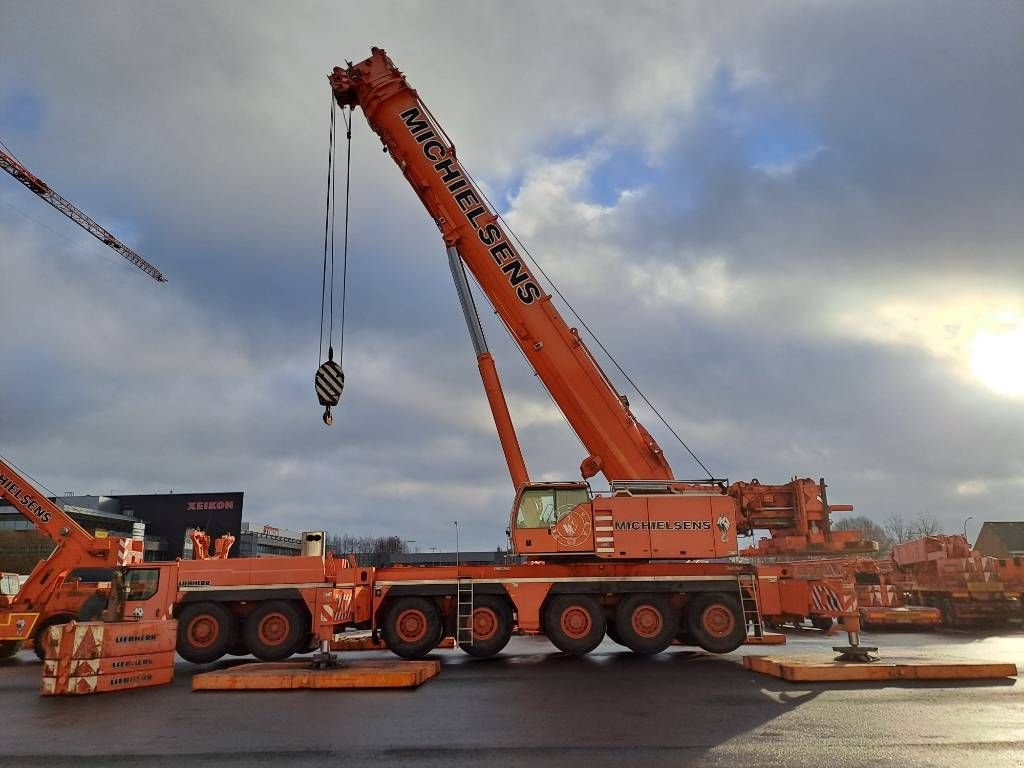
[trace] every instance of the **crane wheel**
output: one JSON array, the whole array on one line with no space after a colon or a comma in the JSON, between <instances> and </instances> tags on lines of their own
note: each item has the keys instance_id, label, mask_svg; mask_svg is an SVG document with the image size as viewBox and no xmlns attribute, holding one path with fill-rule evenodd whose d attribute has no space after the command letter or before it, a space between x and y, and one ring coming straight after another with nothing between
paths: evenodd
<instances>
[{"instance_id":1,"label":"crane wheel","mask_svg":"<svg viewBox=\"0 0 1024 768\"><path fill-rule=\"evenodd\" d=\"M0 660L3 660L11 658L21 650L23 642L19 640L12 640L8 641L0 641Z\"/></svg>"},{"instance_id":2,"label":"crane wheel","mask_svg":"<svg viewBox=\"0 0 1024 768\"><path fill-rule=\"evenodd\" d=\"M810 621L812 626L824 632L826 632L832 628L835 620L831 617L825 616L813 616Z\"/></svg>"},{"instance_id":3,"label":"crane wheel","mask_svg":"<svg viewBox=\"0 0 1024 768\"><path fill-rule=\"evenodd\" d=\"M108 598L108 594L104 592L98 592L84 601L79 609L78 613L77 620L81 622L98 621L107 606Z\"/></svg>"},{"instance_id":4,"label":"crane wheel","mask_svg":"<svg viewBox=\"0 0 1024 768\"><path fill-rule=\"evenodd\" d=\"M381 628L385 642L391 651L402 658L417 659L424 657L436 647L442 624L441 614L435 602L422 597L407 596L394 599L387 608Z\"/></svg>"},{"instance_id":5,"label":"crane wheel","mask_svg":"<svg viewBox=\"0 0 1024 768\"><path fill-rule=\"evenodd\" d=\"M493 595L477 595L474 600L471 624L473 635L472 644L460 643L460 648L469 655L478 658L489 658L499 653L509 642L513 629L513 613L508 601Z\"/></svg>"},{"instance_id":6,"label":"crane wheel","mask_svg":"<svg viewBox=\"0 0 1024 768\"><path fill-rule=\"evenodd\" d=\"M222 657L235 642L236 621L226 607L219 603L205 602L186 605L178 615L177 652L188 661L198 664L210 663Z\"/></svg>"},{"instance_id":7,"label":"crane wheel","mask_svg":"<svg viewBox=\"0 0 1024 768\"><path fill-rule=\"evenodd\" d=\"M74 615L66 614L58 614L48 618L37 626L32 634L33 650L39 660L44 660L45 652L45 646L44 639L50 627L69 623L75 619Z\"/></svg>"},{"instance_id":8,"label":"crane wheel","mask_svg":"<svg viewBox=\"0 0 1024 768\"><path fill-rule=\"evenodd\" d=\"M741 609L735 597L721 593L701 593L692 598L685 609L686 624L690 635L699 647L707 651L720 654L730 652L742 645L746 638L746 630Z\"/></svg>"},{"instance_id":9,"label":"crane wheel","mask_svg":"<svg viewBox=\"0 0 1024 768\"><path fill-rule=\"evenodd\" d=\"M606 620L600 604L590 595L557 595L549 602L544 614L544 623L545 633L549 639L559 650L572 655L584 655L595 649L603 640L606 630Z\"/></svg>"},{"instance_id":10,"label":"crane wheel","mask_svg":"<svg viewBox=\"0 0 1024 768\"><path fill-rule=\"evenodd\" d=\"M257 658L263 661L280 661L289 657L293 654L308 631L309 622L292 601L272 600L261 603L246 619L243 631L244 646Z\"/></svg>"},{"instance_id":11,"label":"crane wheel","mask_svg":"<svg viewBox=\"0 0 1024 768\"><path fill-rule=\"evenodd\" d=\"M622 643L636 653L644 655L652 655L662 652L670 645L678 630L678 617L672 609L670 601L666 595L652 594L633 594L623 598L617 606L615 624L622 639Z\"/></svg>"}]
</instances>

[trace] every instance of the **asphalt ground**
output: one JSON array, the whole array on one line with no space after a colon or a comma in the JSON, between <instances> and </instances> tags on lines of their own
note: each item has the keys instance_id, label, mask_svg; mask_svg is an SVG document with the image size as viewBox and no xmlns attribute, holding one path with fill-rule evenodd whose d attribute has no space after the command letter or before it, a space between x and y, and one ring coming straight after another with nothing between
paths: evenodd
<instances>
[{"instance_id":1,"label":"asphalt ground","mask_svg":"<svg viewBox=\"0 0 1024 768\"><path fill-rule=\"evenodd\" d=\"M1016 766L1024 766L1024 681L841 683L790 683L752 673L740 665L742 654L824 654L845 636L827 637L814 630L789 631L787 646L744 649L720 658L674 649L653 658L638 657L608 640L587 658L562 657L544 638L514 638L504 654L492 660L472 660L457 649L435 652L443 665L442 674L415 690L353 691L191 692L192 674L224 666L225 662L201 667L179 660L172 686L82 697L40 697L40 664L27 651L0 666L0 760L2 766L256 766L531 766L758 766ZM992 636L937 632L865 635L864 642L881 646L883 656L1024 663L1024 631ZM388 658L387 652L368 652L349 657Z\"/></svg>"}]
</instances>

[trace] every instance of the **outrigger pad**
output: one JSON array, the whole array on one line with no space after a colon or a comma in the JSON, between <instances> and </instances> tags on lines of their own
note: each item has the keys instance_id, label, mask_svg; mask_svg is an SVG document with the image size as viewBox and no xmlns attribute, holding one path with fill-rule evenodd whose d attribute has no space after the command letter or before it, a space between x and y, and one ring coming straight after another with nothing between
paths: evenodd
<instances>
[{"instance_id":1,"label":"outrigger pad","mask_svg":"<svg viewBox=\"0 0 1024 768\"><path fill-rule=\"evenodd\" d=\"M878 647L862 646L835 646L831 649L839 655L834 659L836 662L867 663L879 661L879 657L875 655L878 651Z\"/></svg>"},{"instance_id":2,"label":"outrigger pad","mask_svg":"<svg viewBox=\"0 0 1024 768\"><path fill-rule=\"evenodd\" d=\"M974 680L1011 678L1017 675L1016 665L1009 663L966 662L933 662L915 658L906 658L897 661L889 660L871 663L841 662L813 656L743 656L743 666L750 670L792 682L882 681L903 680Z\"/></svg>"},{"instance_id":3,"label":"outrigger pad","mask_svg":"<svg viewBox=\"0 0 1024 768\"><path fill-rule=\"evenodd\" d=\"M432 660L409 661L386 659L347 661L344 666L315 670L309 661L267 662L243 664L220 670L194 675L192 683L193 690L254 690L404 688L417 687L440 672L440 662Z\"/></svg>"}]
</instances>

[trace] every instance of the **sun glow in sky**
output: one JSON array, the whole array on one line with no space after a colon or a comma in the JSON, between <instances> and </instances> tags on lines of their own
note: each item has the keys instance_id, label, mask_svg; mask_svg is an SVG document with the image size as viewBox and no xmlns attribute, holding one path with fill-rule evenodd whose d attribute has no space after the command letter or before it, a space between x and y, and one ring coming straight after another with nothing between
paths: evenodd
<instances>
[{"instance_id":1,"label":"sun glow in sky","mask_svg":"<svg viewBox=\"0 0 1024 768\"><path fill-rule=\"evenodd\" d=\"M1024 321L1019 321L1015 326L999 331L979 331L975 337L971 346L971 369L973 373L982 384L994 392L1009 397L1024 397Z\"/></svg>"}]
</instances>

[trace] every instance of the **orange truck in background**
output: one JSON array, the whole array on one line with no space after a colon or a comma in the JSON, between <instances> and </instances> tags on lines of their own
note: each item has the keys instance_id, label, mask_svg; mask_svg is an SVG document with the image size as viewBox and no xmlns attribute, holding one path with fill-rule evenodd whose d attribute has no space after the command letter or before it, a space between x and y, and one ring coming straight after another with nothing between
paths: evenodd
<instances>
[{"instance_id":1,"label":"orange truck in background","mask_svg":"<svg viewBox=\"0 0 1024 768\"><path fill-rule=\"evenodd\" d=\"M893 584L907 596L910 602L935 608L940 611L943 625L951 627L964 626L1002 626L1021 617L1021 605L1018 591L1003 583L997 559L985 556L973 550L964 535L936 535L894 545L890 556L894 566L890 578Z\"/></svg>"}]
</instances>

